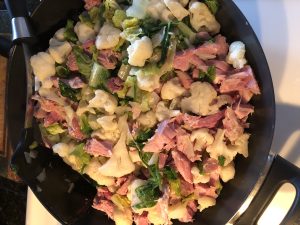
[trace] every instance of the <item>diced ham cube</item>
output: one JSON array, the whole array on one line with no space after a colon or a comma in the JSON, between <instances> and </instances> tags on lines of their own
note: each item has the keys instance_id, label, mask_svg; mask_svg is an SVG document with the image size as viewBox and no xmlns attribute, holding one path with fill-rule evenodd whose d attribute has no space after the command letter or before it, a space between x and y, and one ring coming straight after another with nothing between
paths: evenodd
<instances>
[{"instance_id":1,"label":"diced ham cube","mask_svg":"<svg viewBox=\"0 0 300 225\"><path fill-rule=\"evenodd\" d=\"M101 156L107 157L111 157L112 155L112 149L113 145L111 142L107 141L100 141L94 138L90 139L89 139L86 144L85 149L86 152L96 157Z\"/></svg>"},{"instance_id":2,"label":"diced ham cube","mask_svg":"<svg viewBox=\"0 0 300 225\"><path fill-rule=\"evenodd\" d=\"M178 151L172 151L172 153L171 153L174 160L175 166L178 171L181 175L187 182L192 184L193 182L193 177L191 171L192 166L191 161L189 161L187 157L182 153Z\"/></svg>"}]
</instances>

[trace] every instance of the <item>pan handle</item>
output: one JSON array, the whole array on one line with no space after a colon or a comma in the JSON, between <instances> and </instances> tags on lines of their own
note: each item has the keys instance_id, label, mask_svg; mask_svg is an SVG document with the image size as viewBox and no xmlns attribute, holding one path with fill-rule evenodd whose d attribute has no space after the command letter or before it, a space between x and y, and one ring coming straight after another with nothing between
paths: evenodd
<instances>
[{"instance_id":1,"label":"pan handle","mask_svg":"<svg viewBox=\"0 0 300 225\"><path fill-rule=\"evenodd\" d=\"M7 58L9 55L10 50L12 46L12 44L11 40L10 40L7 38L1 35L0 36L0 55L1 55Z\"/></svg>"},{"instance_id":2,"label":"pan handle","mask_svg":"<svg viewBox=\"0 0 300 225\"><path fill-rule=\"evenodd\" d=\"M283 225L291 225L300 224L300 169L291 163L281 157L277 155L274 160L272 164L269 172L261 188L255 197L246 211L239 219L236 223L236 225L251 224L256 224L258 220L271 201L278 190L284 183L290 183L295 187L296 191L296 196L292 205L287 214L281 223Z\"/></svg>"},{"instance_id":3,"label":"pan handle","mask_svg":"<svg viewBox=\"0 0 300 225\"><path fill-rule=\"evenodd\" d=\"M24 0L5 0L6 7L8 11L11 18L20 17L28 17L28 12L26 3L28 2Z\"/></svg>"}]
</instances>

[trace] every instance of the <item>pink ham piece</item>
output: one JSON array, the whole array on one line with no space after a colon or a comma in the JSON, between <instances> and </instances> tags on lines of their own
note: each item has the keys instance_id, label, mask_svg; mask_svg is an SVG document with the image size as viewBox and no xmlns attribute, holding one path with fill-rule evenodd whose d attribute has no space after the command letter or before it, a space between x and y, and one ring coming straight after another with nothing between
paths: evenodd
<instances>
[{"instance_id":1,"label":"pink ham piece","mask_svg":"<svg viewBox=\"0 0 300 225\"><path fill-rule=\"evenodd\" d=\"M82 78L76 77L73 78L68 80L65 80L71 88L75 89L79 89L84 87L85 85L85 83L80 79Z\"/></svg>"},{"instance_id":2,"label":"pink ham piece","mask_svg":"<svg viewBox=\"0 0 300 225\"><path fill-rule=\"evenodd\" d=\"M236 140L243 134L244 130L243 126L241 125L232 108L228 107L225 112L225 117L222 122L225 130L225 135L232 143Z\"/></svg>"},{"instance_id":3,"label":"pink ham piece","mask_svg":"<svg viewBox=\"0 0 300 225\"><path fill-rule=\"evenodd\" d=\"M72 51L68 57L67 56L67 60L66 64L70 71L78 71L79 69L76 59L76 57L74 53Z\"/></svg>"},{"instance_id":4,"label":"pink ham piece","mask_svg":"<svg viewBox=\"0 0 300 225\"><path fill-rule=\"evenodd\" d=\"M172 127L171 128L168 120L165 120L159 124L157 129L156 130L155 134L146 144L143 149L144 152L152 152L157 153L161 151L164 147L164 146L169 144L170 142L174 141L173 139L175 138L176 134L175 130Z\"/></svg>"},{"instance_id":5,"label":"pink ham piece","mask_svg":"<svg viewBox=\"0 0 300 225\"><path fill-rule=\"evenodd\" d=\"M183 117L184 124L190 129L209 128L214 128L223 117L224 119L224 111L221 111L215 114L204 117L196 116L192 116L188 114L184 114Z\"/></svg>"},{"instance_id":6,"label":"pink ham piece","mask_svg":"<svg viewBox=\"0 0 300 225\"><path fill-rule=\"evenodd\" d=\"M44 121L44 126L47 127L55 123L64 121L66 119L63 116L56 111L53 111L49 113L45 116Z\"/></svg>"},{"instance_id":7,"label":"pink ham piece","mask_svg":"<svg viewBox=\"0 0 300 225\"><path fill-rule=\"evenodd\" d=\"M176 138L177 146L177 150L183 153L190 161L194 162L196 160L195 155L193 144L190 139L190 133L189 135L186 131L185 134L177 135Z\"/></svg>"},{"instance_id":8,"label":"pink ham piece","mask_svg":"<svg viewBox=\"0 0 300 225\"><path fill-rule=\"evenodd\" d=\"M204 184L198 183L200 184L195 184L195 190L194 190L196 194L196 195L201 196L206 196L210 197L215 198L219 195L216 194L216 189L218 189L214 186L210 186L209 184Z\"/></svg>"},{"instance_id":9,"label":"pink ham piece","mask_svg":"<svg viewBox=\"0 0 300 225\"><path fill-rule=\"evenodd\" d=\"M168 155L163 153L159 153L158 165L159 169L163 169L166 163L166 161L168 157Z\"/></svg>"},{"instance_id":10,"label":"pink ham piece","mask_svg":"<svg viewBox=\"0 0 300 225\"><path fill-rule=\"evenodd\" d=\"M174 150L172 153L171 153L174 160L175 166L178 171L181 175L187 182L192 184L193 182L193 177L191 171L192 165L191 163L186 156L182 153Z\"/></svg>"},{"instance_id":11,"label":"pink ham piece","mask_svg":"<svg viewBox=\"0 0 300 225\"><path fill-rule=\"evenodd\" d=\"M112 155L112 149L113 145L111 142L107 141L100 141L94 138L87 140L85 147L85 150L87 153L92 155L96 157L101 156L107 157L111 157Z\"/></svg>"},{"instance_id":12,"label":"pink ham piece","mask_svg":"<svg viewBox=\"0 0 300 225\"><path fill-rule=\"evenodd\" d=\"M99 6L101 2L101 0L84 0L85 3L84 8L87 10L89 10L96 6Z\"/></svg>"},{"instance_id":13,"label":"pink ham piece","mask_svg":"<svg viewBox=\"0 0 300 225\"><path fill-rule=\"evenodd\" d=\"M252 105L248 104L238 104L235 106L233 106L234 111L238 119L243 119L247 117L254 112L254 107Z\"/></svg>"},{"instance_id":14,"label":"pink ham piece","mask_svg":"<svg viewBox=\"0 0 300 225\"><path fill-rule=\"evenodd\" d=\"M113 194L109 191L107 187L101 187L97 188L97 194L96 196L101 199L111 200L111 198Z\"/></svg>"},{"instance_id":15,"label":"pink ham piece","mask_svg":"<svg viewBox=\"0 0 300 225\"><path fill-rule=\"evenodd\" d=\"M121 53L119 53L110 49L106 50L101 50L99 53L98 58L98 62L102 65L107 69L115 69L118 62L121 58Z\"/></svg>"},{"instance_id":16,"label":"pink ham piece","mask_svg":"<svg viewBox=\"0 0 300 225\"><path fill-rule=\"evenodd\" d=\"M137 214L134 214L134 221L136 225L149 225L150 223L147 216L148 214L147 212L143 212L141 215Z\"/></svg>"},{"instance_id":17,"label":"pink ham piece","mask_svg":"<svg viewBox=\"0 0 300 225\"><path fill-rule=\"evenodd\" d=\"M68 127L68 129L70 136L74 138L74 139L81 140L85 139L85 135L82 132L80 128L80 127L77 117L73 117L72 121L71 122L71 126Z\"/></svg>"},{"instance_id":18,"label":"pink ham piece","mask_svg":"<svg viewBox=\"0 0 300 225\"><path fill-rule=\"evenodd\" d=\"M47 115L48 113L42 109L41 108L39 104L36 108L35 106L34 113L34 117L38 119L44 119Z\"/></svg>"},{"instance_id":19,"label":"pink ham piece","mask_svg":"<svg viewBox=\"0 0 300 225\"><path fill-rule=\"evenodd\" d=\"M178 70L177 72L176 70L176 73L182 85L185 89L190 89L190 87L193 81L191 77L185 72L183 72Z\"/></svg>"},{"instance_id":20,"label":"pink ham piece","mask_svg":"<svg viewBox=\"0 0 300 225\"><path fill-rule=\"evenodd\" d=\"M112 93L115 93L123 89L124 85L124 81L121 78L117 77L113 77L109 79L107 83L107 85L109 89Z\"/></svg>"},{"instance_id":21,"label":"pink ham piece","mask_svg":"<svg viewBox=\"0 0 300 225\"><path fill-rule=\"evenodd\" d=\"M173 65L174 69L177 69L183 71L187 71L190 67L190 59L193 55L193 51L190 49L189 49L182 52L176 54L174 58Z\"/></svg>"},{"instance_id":22,"label":"pink ham piece","mask_svg":"<svg viewBox=\"0 0 300 225\"><path fill-rule=\"evenodd\" d=\"M218 160L212 158L208 158L203 161L203 172L209 174L215 172L220 172L220 167L218 163Z\"/></svg>"},{"instance_id":23,"label":"pink ham piece","mask_svg":"<svg viewBox=\"0 0 300 225\"><path fill-rule=\"evenodd\" d=\"M224 72L225 72L229 71L231 67L226 61L220 60L207 60L206 63L208 66L214 66L218 69Z\"/></svg>"},{"instance_id":24,"label":"pink ham piece","mask_svg":"<svg viewBox=\"0 0 300 225\"><path fill-rule=\"evenodd\" d=\"M102 187L97 189L97 193L93 201L93 203L92 207L96 209L104 212L112 219L113 219L113 215L114 205L110 200L111 200L112 194L106 187Z\"/></svg>"},{"instance_id":25,"label":"pink ham piece","mask_svg":"<svg viewBox=\"0 0 300 225\"><path fill-rule=\"evenodd\" d=\"M194 192L194 188L193 184L190 183L181 178L180 181L180 189L181 195L186 197L187 196L188 196Z\"/></svg>"},{"instance_id":26,"label":"pink ham piece","mask_svg":"<svg viewBox=\"0 0 300 225\"><path fill-rule=\"evenodd\" d=\"M124 195L126 195L128 191L128 187L134 178L134 176L133 175L129 175L122 183L119 189L117 190L117 194Z\"/></svg>"},{"instance_id":27,"label":"pink ham piece","mask_svg":"<svg viewBox=\"0 0 300 225\"><path fill-rule=\"evenodd\" d=\"M88 40L82 44L82 49L83 47L84 51L90 54L94 53L91 51L91 47L95 45L95 40Z\"/></svg>"}]
</instances>

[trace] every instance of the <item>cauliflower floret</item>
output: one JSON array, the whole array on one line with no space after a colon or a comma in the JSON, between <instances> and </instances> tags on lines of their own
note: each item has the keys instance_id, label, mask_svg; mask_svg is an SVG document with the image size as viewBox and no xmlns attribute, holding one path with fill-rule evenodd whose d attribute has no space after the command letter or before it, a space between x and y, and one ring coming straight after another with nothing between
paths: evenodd
<instances>
[{"instance_id":1,"label":"cauliflower floret","mask_svg":"<svg viewBox=\"0 0 300 225\"><path fill-rule=\"evenodd\" d=\"M180 4L184 7L189 3L189 0L179 0Z\"/></svg>"},{"instance_id":2,"label":"cauliflower floret","mask_svg":"<svg viewBox=\"0 0 300 225\"><path fill-rule=\"evenodd\" d=\"M235 142L234 145L229 145L229 147L230 149L235 151L240 154L242 154L246 159L248 156L248 141L250 137L250 134L246 133L245 133L239 137Z\"/></svg>"},{"instance_id":3,"label":"cauliflower floret","mask_svg":"<svg viewBox=\"0 0 300 225\"><path fill-rule=\"evenodd\" d=\"M133 162L132 162L128 152L126 143L127 141L128 132L127 115L125 115L119 118L118 127L121 133L121 134L120 138L116 144L113 148L112 155L99 169L99 171L102 175L106 176L117 177L121 177L128 174L132 173L135 169L135 166Z\"/></svg>"},{"instance_id":4,"label":"cauliflower floret","mask_svg":"<svg viewBox=\"0 0 300 225\"><path fill-rule=\"evenodd\" d=\"M72 47L69 42L65 41L59 41L53 38L51 38L49 42L49 52L50 54L57 63L61 64L65 62L67 57L70 53L72 51Z\"/></svg>"},{"instance_id":5,"label":"cauliflower floret","mask_svg":"<svg viewBox=\"0 0 300 225\"><path fill-rule=\"evenodd\" d=\"M76 111L76 113L79 117L83 115L84 113L88 112L94 114L96 114L96 111L92 108L88 107L88 103L86 101L82 100L79 103L78 107Z\"/></svg>"},{"instance_id":6,"label":"cauliflower floret","mask_svg":"<svg viewBox=\"0 0 300 225\"><path fill-rule=\"evenodd\" d=\"M57 154L61 157L63 158L68 156L73 149L72 148L69 144L63 143L58 143L52 146L53 152Z\"/></svg>"},{"instance_id":7,"label":"cauliflower floret","mask_svg":"<svg viewBox=\"0 0 300 225\"><path fill-rule=\"evenodd\" d=\"M129 17L135 17L139 19L144 19L146 17L147 13L146 13L148 5L149 5L149 0L133 0L132 3L132 4L126 11L126 15Z\"/></svg>"},{"instance_id":8,"label":"cauliflower floret","mask_svg":"<svg viewBox=\"0 0 300 225\"><path fill-rule=\"evenodd\" d=\"M215 159L218 160L218 157L221 156L225 157L225 161L224 166L228 165L234 158L236 156L237 152L236 150L229 148L228 147L224 141L224 138L225 130L221 129L218 129L213 143L206 148L206 151L209 153L210 157Z\"/></svg>"},{"instance_id":9,"label":"cauliflower floret","mask_svg":"<svg viewBox=\"0 0 300 225\"><path fill-rule=\"evenodd\" d=\"M151 0L148 8L147 9L147 13L152 17L156 19L160 19L166 22L167 22L173 19L174 17L172 13L170 11L166 6L163 1L164 0Z\"/></svg>"},{"instance_id":10,"label":"cauliflower floret","mask_svg":"<svg viewBox=\"0 0 300 225\"><path fill-rule=\"evenodd\" d=\"M214 206L216 203L216 199L211 197L205 196L201 196L203 197L199 197L198 200L198 204L199 204L198 208L200 212L201 212L205 209L209 207Z\"/></svg>"},{"instance_id":11,"label":"cauliflower floret","mask_svg":"<svg viewBox=\"0 0 300 225\"><path fill-rule=\"evenodd\" d=\"M185 112L192 112L198 115L205 116L215 113L214 107L211 106L212 101L217 98L217 93L215 89L214 89L212 85L206 82L194 82L191 86L190 91L192 96L182 99L181 105L181 109Z\"/></svg>"},{"instance_id":12,"label":"cauliflower floret","mask_svg":"<svg viewBox=\"0 0 300 225\"><path fill-rule=\"evenodd\" d=\"M115 121L116 117L116 116L112 115L114 116L103 116L100 118L99 118L96 120L99 125L100 125L100 129L92 133L92 137L95 136L96 136L103 140L109 140L114 142L117 141L120 136L120 131L118 127L118 123Z\"/></svg>"},{"instance_id":13,"label":"cauliflower floret","mask_svg":"<svg viewBox=\"0 0 300 225\"><path fill-rule=\"evenodd\" d=\"M182 219L184 218L189 214L187 209L186 204L185 204L181 202L177 203L168 207L168 213L169 219Z\"/></svg>"},{"instance_id":14,"label":"cauliflower floret","mask_svg":"<svg viewBox=\"0 0 300 225\"><path fill-rule=\"evenodd\" d=\"M115 179L112 177L103 176L98 170L101 166L101 164L97 158L92 158L92 159L89 163L84 169L83 173L87 174L90 177L94 180L100 185L111 186L115 183Z\"/></svg>"},{"instance_id":15,"label":"cauliflower floret","mask_svg":"<svg viewBox=\"0 0 300 225\"><path fill-rule=\"evenodd\" d=\"M118 129L118 123L116 121L116 116L114 115L110 116L103 116L97 119L97 123L106 131L112 131Z\"/></svg>"},{"instance_id":16,"label":"cauliflower floret","mask_svg":"<svg viewBox=\"0 0 300 225\"><path fill-rule=\"evenodd\" d=\"M157 121L155 113L152 111L148 111L147 113L141 114L137 120L138 123L142 126L146 128L151 128L155 126Z\"/></svg>"},{"instance_id":17,"label":"cauliflower floret","mask_svg":"<svg viewBox=\"0 0 300 225\"><path fill-rule=\"evenodd\" d=\"M193 176L193 183L197 184L200 183L208 183L210 179L210 176L206 174L201 174L199 169L195 166L193 166L191 170L191 172Z\"/></svg>"},{"instance_id":18,"label":"cauliflower floret","mask_svg":"<svg viewBox=\"0 0 300 225\"><path fill-rule=\"evenodd\" d=\"M180 110L171 110L166 107L164 102L162 101L158 103L156 110L156 117L160 122L166 119L167 119L178 116L180 114Z\"/></svg>"},{"instance_id":19,"label":"cauliflower floret","mask_svg":"<svg viewBox=\"0 0 300 225\"><path fill-rule=\"evenodd\" d=\"M82 43L83 43L89 40L94 40L96 35L94 29L85 24L86 23L77 22L77 23L74 28L74 32L77 34L78 40Z\"/></svg>"},{"instance_id":20,"label":"cauliflower floret","mask_svg":"<svg viewBox=\"0 0 300 225\"><path fill-rule=\"evenodd\" d=\"M42 83L50 77L55 75L56 72L55 67L55 62L53 58L52 58L50 54L43 52L41 52L31 57L30 61L33 71L35 75Z\"/></svg>"},{"instance_id":21,"label":"cauliflower floret","mask_svg":"<svg viewBox=\"0 0 300 225\"><path fill-rule=\"evenodd\" d=\"M231 44L229 48L229 52L226 59L227 63L232 64L234 68L240 69L243 68L247 61L245 58L245 52L246 52L244 43L240 41L236 41L232 43Z\"/></svg>"},{"instance_id":22,"label":"cauliflower floret","mask_svg":"<svg viewBox=\"0 0 300 225\"><path fill-rule=\"evenodd\" d=\"M112 95L102 90L96 90L95 93L95 97L89 101L89 107L95 108L99 108L104 110L104 111L110 115L114 114L115 111L117 107L118 103L115 97Z\"/></svg>"},{"instance_id":23,"label":"cauliflower floret","mask_svg":"<svg viewBox=\"0 0 300 225\"><path fill-rule=\"evenodd\" d=\"M163 86L161 90L161 95L162 99L167 100L171 100L184 94L186 90L181 84L179 80L180 79L176 77L166 82Z\"/></svg>"},{"instance_id":24,"label":"cauliflower floret","mask_svg":"<svg viewBox=\"0 0 300 225\"><path fill-rule=\"evenodd\" d=\"M60 41L64 41L65 39L64 35L65 29L66 28L62 28L58 30L57 30L55 34L54 33L54 38L55 38Z\"/></svg>"},{"instance_id":25,"label":"cauliflower floret","mask_svg":"<svg viewBox=\"0 0 300 225\"><path fill-rule=\"evenodd\" d=\"M149 37L145 36L140 39L135 41L127 48L128 56L129 56L128 63L133 66L143 67L145 65L145 61L151 57L153 52L152 43L151 39Z\"/></svg>"},{"instance_id":26,"label":"cauliflower floret","mask_svg":"<svg viewBox=\"0 0 300 225\"><path fill-rule=\"evenodd\" d=\"M206 4L199 2L194 2L190 4L189 10L191 14L190 18L190 22L193 28L197 31L207 31L213 34L219 33L220 29L220 25L217 21L214 16L210 11Z\"/></svg>"},{"instance_id":27,"label":"cauliflower floret","mask_svg":"<svg viewBox=\"0 0 300 225\"><path fill-rule=\"evenodd\" d=\"M178 0L164 0L164 2L174 16L180 21L185 17L189 15L189 11L184 8Z\"/></svg>"},{"instance_id":28,"label":"cauliflower floret","mask_svg":"<svg viewBox=\"0 0 300 225\"><path fill-rule=\"evenodd\" d=\"M41 87L38 91L38 92L40 96L52 101L53 101L62 106L63 106L67 105L64 99L62 99L59 95L58 97L57 90L56 88L47 88Z\"/></svg>"},{"instance_id":29,"label":"cauliflower floret","mask_svg":"<svg viewBox=\"0 0 300 225\"><path fill-rule=\"evenodd\" d=\"M207 146L212 144L214 140L214 137L209 133L209 129L205 128L200 128L202 129L194 130L192 133L190 137L190 139L194 144L194 149L199 150L200 150Z\"/></svg>"},{"instance_id":30,"label":"cauliflower floret","mask_svg":"<svg viewBox=\"0 0 300 225\"><path fill-rule=\"evenodd\" d=\"M103 140L107 140L111 141L115 143L118 139L120 136L120 131L118 129L109 131L106 131L102 129L99 129L95 131L90 135L93 137L97 137Z\"/></svg>"},{"instance_id":31,"label":"cauliflower floret","mask_svg":"<svg viewBox=\"0 0 300 225\"><path fill-rule=\"evenodd\" d=\"M109 49L115 47L119 43L121 31L109 23L105 23L100 30L98 35L96 39L96 45L97 49L101 50L102 49Z\"/></svg>"},{"instance_id":32,"label":"cauliflower floret","mask_svg":"<svg viewBox=\"0 0 300 225\"><path fill-rule=\"evenodd\" d=\"M128 188L128 191L127 196L131 203L131 206L133 206L137 204L141 203L141 201L137 195L135 191L136 189L137 188L146 184L147 182L147 181L139 179L134 179L136 180L133 180Z\"/></svg>"},{"instance_id":33,"label":"cauliflower floret","mask_svg":"<svg viewBox=\"0 0 300 225\"><path fill-rule=\"evenodd\" d=\"M138 162L142 162L141 157L140 159L139 153L136 149L135 151L129 151L129 155L131 159L132 162L134 163Z\"/></svg>"},{"instance_id":34,"label":"cauliflower floret","mask_svg":"<svg viewBox=\"0 0 300 225\"><path fill-rule=\"evenodd\" d=\"M114 221L116 225L132 225L133 221L132 213L131 209L127 208L123 210L119 209L118 207L114 207L113 216Z\"/></svg>"},{"instance_id":35,"label":"cauliflower floret","mask_svg":"<svg viewBox=\"0 0 300 225\"><path fill-rule=\"evenodd\" d=\"M223 181L223 182L227 182L232 179L233 179L235 175L235 170L234 163L232 160L232 162L228 164L228 165L221 168L220 176Z\"/></svg>"}]
</instances>

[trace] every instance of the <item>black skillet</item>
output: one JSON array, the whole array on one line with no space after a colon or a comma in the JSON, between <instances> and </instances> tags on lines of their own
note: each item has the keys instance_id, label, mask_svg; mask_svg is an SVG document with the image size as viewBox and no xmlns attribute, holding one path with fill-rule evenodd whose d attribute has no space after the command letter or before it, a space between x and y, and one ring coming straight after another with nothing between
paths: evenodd
<instances>
[{"instance_id":1,"label":"black skillet","mask_svg":"<svg viewBox=\"0 0 300 225\"><path fill-rule=\"evenodd\" d=\"M217 14L217 18L222 27L221 33L227 37L229 42L237 40L243 41L246 45L246 56L254 71L262 91L261 95L254 98L251 103L255 106L255 112L251 119L251 126L249 131L252 135L249 144L249 158L238 157L236 161L236 174L235 179L225 185L215 207L211 207L202 213L197 215L193 224L221 225L228 222L240 225L255 224L277 190L282 184L288 182L294 185L297 192L295 200L289 212L282 223L287 225L300 224L300 173L299 169L279 156L273 154L270 150L274 131L275 117L275 105L273 87L269 68L262 49L254 32L244 16L235 5L232 0L220 0L220 9ZM11 143L14 149L17 149L12 160L12 167L16 169L18 174L31 188L38 198L54 217L64 224L90 225L103 224L115 224L103 214L91 208L90 204L95 193L95 188L79 175L73 171L48 149L39 149L38 158L33 160L31 164L26 163L23 151L28 151L27 146L32 140L34 128L24 133L24 121L26 97L26 72L23 47L21 43L25 43L33 53L47 49L49 40L57 29L65 25L67 18L76 19L78 15L83 9L83 3L79 0L44 0L29 19L35 34L35 40L31 37L17 37L9 55L6 110L7 121ZM9 9L12 17L26 17L27 13L22 0L6 0L10 5ZM44 182L37 181L36 176L41 173L45 167L47 176ZM0 39L0 52L5 53L5 46L10 44ZM75 183L75 187L72 193L67 193L71 183ZM180 224L178 221L173 224Z\"/></svg>"}]
</instances>

